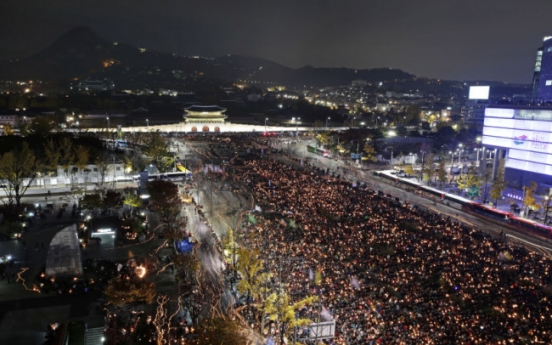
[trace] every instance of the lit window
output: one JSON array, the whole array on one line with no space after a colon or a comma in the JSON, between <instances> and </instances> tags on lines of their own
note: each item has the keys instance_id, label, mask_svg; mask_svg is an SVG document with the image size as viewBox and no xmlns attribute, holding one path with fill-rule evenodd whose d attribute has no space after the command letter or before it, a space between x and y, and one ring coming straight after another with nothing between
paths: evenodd
<instances>
[{"instance_id":1,"label":"lit window","mask_svg":"<svg viewBox=\"0 0 552 345\"><path fill-rule=\"evenodd\" d=\"M546 80L546 86L552 86L552 80Z\"/></svg>"}]
</instances>

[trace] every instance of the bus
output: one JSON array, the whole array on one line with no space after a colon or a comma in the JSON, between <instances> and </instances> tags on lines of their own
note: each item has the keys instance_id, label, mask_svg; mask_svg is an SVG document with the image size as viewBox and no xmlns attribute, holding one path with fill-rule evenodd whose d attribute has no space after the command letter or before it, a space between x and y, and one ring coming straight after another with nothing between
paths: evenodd
<instances>
[{"instance_id":1,"label":"bus","mask_svg":"<svg viewBox=\"0 0 552 345\"><path fill-rule=\"evenodd\" d=\"M307 145L307 151L313 153L314 153L323 157L329 158L331 157L331 153L329 150L321 148L319 148L312 144L308 144L310 145Z\"/></svg>"}]
</instances>

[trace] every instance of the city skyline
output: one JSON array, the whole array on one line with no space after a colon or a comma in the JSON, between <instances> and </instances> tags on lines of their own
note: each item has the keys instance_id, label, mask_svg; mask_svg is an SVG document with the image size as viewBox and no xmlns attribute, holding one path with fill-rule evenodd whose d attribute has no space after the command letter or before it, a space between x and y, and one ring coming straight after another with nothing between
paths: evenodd
<instances>
[{"instance_id":1,"label":"city skyline","mask_svg":"<svg viewBox=\"0 0 552 345\"><path fill-rule=\"evenodd\" d=\"M546 20L547 9L552 9L552 2L534 1L532 6L512 1L445 3L429 0L423 4L398 1L367 3L346 0L337 7L334 2L320 1L261 3L248 1L230 2L215 1L187 3L168 1L159 6L144 2L137 3L96 1L92 4L82 3L76 4L57 1L46 4L32 0L4 4L1 27L4 44L0 51L0 58L23 57L40 51L60 35L76 26L87 25L107 40L117 41L169 53L212 56L232 54L264 58L294 68L310 65L318 67L347 67L360 69L386 67L397 68L420 76L453 80L491 80L530 84L534 65L534 51L552 31Z\"/></svg>"}]
</instances>

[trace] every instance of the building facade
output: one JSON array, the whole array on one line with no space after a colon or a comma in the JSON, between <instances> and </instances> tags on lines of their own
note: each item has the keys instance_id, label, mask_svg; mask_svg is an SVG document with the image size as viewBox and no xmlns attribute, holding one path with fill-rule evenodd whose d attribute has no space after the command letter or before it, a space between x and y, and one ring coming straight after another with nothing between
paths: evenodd
<instances>
[{"instance_id":1,"label":"building facade","mask_svg":"<svg viewBox=\"0 0 552 345\"><path fill-rule=\"evenodd\" d=\"M227 109L217 106L210 106L194 105L184 109L186 113L184 116L185 124L189 127L191 132L221 132L221 126L225 124L225 120L227 117L224 113Z\"/></svg>"},{"instance_id":2,"label":"building facade","mask_svg":"<svg viewBox=\"0 0 552 345\"><path fill-rule=\"evenodd\" d=\"M518 188L527 185L532 181L538 182L540 189L552 188L552 108L546 109L539 107L509 107L490 106L486 109L483 132L482 143L486 148L498 150L499 154L494 157L501 157L500 151L504 151L506 160L505 164L506 179L514 186ZM496 158L494 163L496 171Z\"/></svg>"},{"instance_id":3,"label":"building facade","mask_svg":"<svg viewBox=\"0 0 552 345\"><path fill-rule=\"evenodd\" d=\"M548 36L543 38L543 46L537 52L533 81L533 96L535 96L533 100L539 102L552 102L552 36Z\"/></svg>"}]
</instances>

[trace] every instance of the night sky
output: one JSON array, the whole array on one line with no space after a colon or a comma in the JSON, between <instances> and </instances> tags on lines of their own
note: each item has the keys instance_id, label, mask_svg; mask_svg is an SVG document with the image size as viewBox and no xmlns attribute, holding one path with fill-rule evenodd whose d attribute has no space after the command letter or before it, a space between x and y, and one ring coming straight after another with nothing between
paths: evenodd
<instances>
[{"instance_id":1,"label":"night sky","mask_svg":"<svg viewBox=\"0 0 552 345\"><path fill-rule=\"evenodd\" d=\"M458 80L498 80L522 83L530 83L536 51L545 35L552 35L552 0L430 0L412 1L400 0L208 0L193 1L179 0L2 0L0 4L0 58L31 55L48 45L60 35L76 26L88 25L103 38L109 41L117 41L151 49L188 55L202 55L215 56L229 53L266 58L291 67L300 67L308 64L318 67L345 67L360 68L393 67L422 76Z\"/></svg>"}]
</instances>

